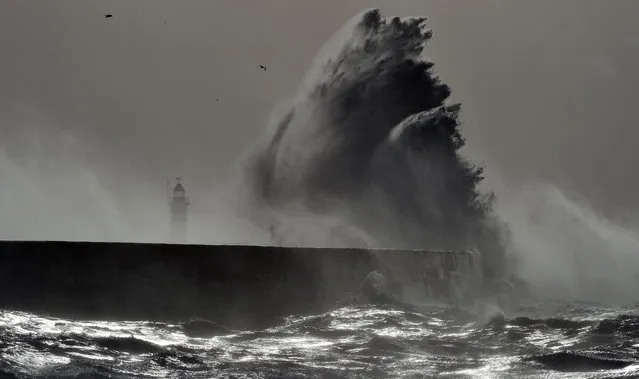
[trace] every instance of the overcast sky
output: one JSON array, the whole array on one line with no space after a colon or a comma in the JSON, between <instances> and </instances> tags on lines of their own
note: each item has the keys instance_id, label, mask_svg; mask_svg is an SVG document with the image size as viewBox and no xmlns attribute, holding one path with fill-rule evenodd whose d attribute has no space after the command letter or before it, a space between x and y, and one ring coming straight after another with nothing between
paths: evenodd
<instances>
[{"instance_id":1,"label":"overcast sky","mask_svg":"<svg viewBox=\"0 0 639 379\"><path fill-rule=\"evenodd\" d=\"M635 0L596 1L592 0L481 0L324 1L290 0L120 0L64 0L33 2L21 0L3 0L0 18L0 151L18 168L38 157L41 171L57 161L72 161L94 172L101 188L118 189L133 177L163 188L166 178L182 174L202 192L221 184L231 171L234 163L262 131L271 110L294 92L319 47L348 19L365 8L380 7L387 16L425 15L436 35L426 51L443 81L452 87L455 100L463 103L464 132L468 140L468 154L512 182L540 178L577 190L604 212L639 210L639 178L634 173L639 120L636 104L639 92L639 2ZM268 66L266 73L258 68L259 63ZM115 17L104 19L105 12Z\"/></svg>"}]
</instances>

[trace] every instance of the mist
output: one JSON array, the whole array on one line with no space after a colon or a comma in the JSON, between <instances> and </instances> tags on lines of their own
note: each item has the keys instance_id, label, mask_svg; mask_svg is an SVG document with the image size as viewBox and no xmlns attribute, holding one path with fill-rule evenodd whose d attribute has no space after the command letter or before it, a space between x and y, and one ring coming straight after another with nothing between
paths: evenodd
<instances>
[{"instance_id":1,"label":"mist","mask_svg":"<svg viewBox=\"0 0 639 379\"><path fill-rule=\"evenodd\" d=\"M168 176L154 181L137 175L124 157L105 156L98 145L78 133L66 130L41 114L36 107L20 106L13 112L5 112L0 124L10 126L5 131L5 145L0 150L0 173L1 177L0 208L3 216L0 225L0 238L6 240L50 240L128 242L169 242L169 209L168 204L175 178ZM188 190L197 194L189 223L189 243L264 243L268 241L266 233L241 220L236 213L237 197L229 195L230 185L222 185L209 193L196 184L190 187L187 179L185 184Z\"/></svg>"},{"instance_id":2,"label":"mist","mask_svg":"<svg viewBox=\"0 0 639 379\"><path fill-rule=\"evenodd\" d=\"M608 218L595 211L585 200L572 198L558 187L548 183L531 181L515 188L502 187L496 191L497 197L496 212L509 228L509 248L512 254L517 257L516 273L531 286L530 291L538 298L589 301L613 304L637 302L639 298L635 290L639 284L639 237L637 225Z\"/></svg>"}]
</instances>

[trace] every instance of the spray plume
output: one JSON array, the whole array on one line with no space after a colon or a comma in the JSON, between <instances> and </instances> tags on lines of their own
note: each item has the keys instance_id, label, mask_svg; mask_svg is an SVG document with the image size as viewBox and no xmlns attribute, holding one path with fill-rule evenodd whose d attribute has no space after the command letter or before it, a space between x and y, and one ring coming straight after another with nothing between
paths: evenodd
<instances>
[{"instance_id":1,"label":"spray plume","mask_svg":"<svg viewBox=\"0 0 639 379\"><path fill-rule=\"evenodd\" d=\"M432 34L425 26L426 18L386 19L376 10L369 10L357 16L331 39L318 56L297 96L280 118L273 122L268 139L253 152L247 172L247 188L251 188L249 216L272 231L280 243L300 245L299 237L324 233L313 242L318 245L373 245L377 247L463 250L478 247L486 258L484 263L488 273L495 274L502 270L503 252L500 242L500 232L491 211L491 197L481 195L477 188L482 179L482 169L465 160L458 151L465 145L458 126L460 104L446 104L451 90L433 74L433 63L423 58L422 53ZM345 225L361 237L348 239L326 232L326 224L347 234Z\"/></svg>"}]
</instances>

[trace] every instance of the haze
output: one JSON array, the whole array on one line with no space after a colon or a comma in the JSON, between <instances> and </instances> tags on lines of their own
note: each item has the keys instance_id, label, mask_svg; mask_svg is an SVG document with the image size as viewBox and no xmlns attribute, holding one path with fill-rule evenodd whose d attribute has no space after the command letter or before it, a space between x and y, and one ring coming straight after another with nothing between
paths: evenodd
<instances>
[{"instance_id":1,"label":"haze","mask_svg":"<svg viewBox=\"0 0 639 379\"><path fill-rule=\"evenodd\" d=\"M194 218L214 214L222 206L211 199L235 170L235 163L262 132L271 111L284 100L293 95L318 48L346 21L364 8L380 7L386 15L426 15L436 35L427 50L442 80L452 87L455 100L462 102L469 157L488 166L489 179L515 187L536 179L557 185L591 203L597 211L616 217L631 216L639 207L639 178L633 175L639 119L634 109L639 85L639 46L635 41L639 4L635 1L448 1L278 1L101 1L69 0L34 4L18 0L5 0L0 18L0 149L2 238L50 238L162 240L166 223L165 180L182 175L193 200ZM207 224L194 222L194 234L207 237L215 229L218 237L234 240L226 231L235 229L231 220L217 219Z\"/></svg>"}]
</instances>

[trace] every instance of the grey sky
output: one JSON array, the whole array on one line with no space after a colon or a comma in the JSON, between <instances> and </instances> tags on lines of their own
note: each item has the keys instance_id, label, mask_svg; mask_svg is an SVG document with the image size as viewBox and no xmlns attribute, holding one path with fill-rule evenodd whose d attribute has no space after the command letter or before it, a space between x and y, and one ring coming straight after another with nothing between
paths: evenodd
<instances>
[{"instance_id":1,"label":"grey sky","mask_svg":"<svg viewBox=\"0 0 639 379\"><path fill-rule=\"evenodd\" d=\"M436 35L427 51L443 81L452 87L455 99L464 103L465 132L469 143L468 153L515 182L529 178L542 178L579 191L602 210L638 209L639 178L634 175L639 119L636 109L639 87L638 1L634 0L597 1L593 0L532 1L492 0L313 1L285 0L135 0L64 0L32 2L21 0L3 0L0 17L0 148L18 167L34 154L46 161L71 160L94 172L103 188L120 188L133 176L162 188L167 177L184 174L202 193L222 182L231 171L233 163L262 130L273 107L293 94L318 48L348 19L365 8L380 7L386 15L426 15ZM269 66L265 73L257 67L260 63ZM112 13L114 17L105 21L103 14ZM41 141L34 145L34 136L41 136Z\"/></svg>"}]
</instances>

